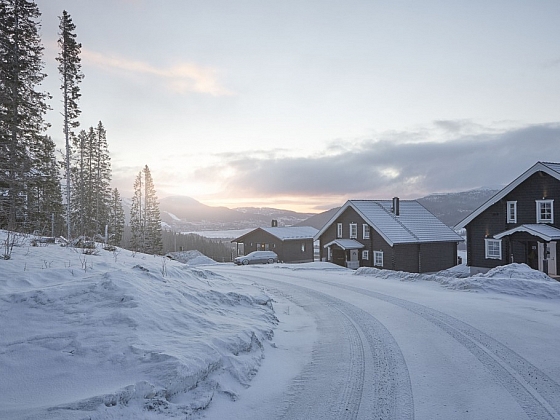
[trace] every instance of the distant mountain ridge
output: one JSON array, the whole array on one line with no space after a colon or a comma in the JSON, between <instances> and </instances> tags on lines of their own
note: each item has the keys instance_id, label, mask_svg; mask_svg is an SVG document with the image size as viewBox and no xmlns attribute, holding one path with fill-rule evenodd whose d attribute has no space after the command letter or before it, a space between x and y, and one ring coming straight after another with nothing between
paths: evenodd
<instances>
[{"instance_id":1,"label":"distant mountain ridge","mask_svg":"<svg viewBox=\"0 0 560 420\"><path fill-rule=\"evenodd\" d=\"M449 227L453 227L499 191L501 187L481 187L481 188L463 192L451 193L436 193L417 199L427 209ZM311 226L320 229L331 219L339 208L337 207L312 216L308 219L297 224L297 226Z\"/></svg>"},{"instance_id":2,"label":"distant mountain ridge","mask_svg":"<svg viewBox=\"0 0 560 420\"><path fill-rule=\"evenodd\" d=\"M207 230L231 230L271 226L272 220L276 220L279 226L310 226L320 229L328 222L337 211L338 207L318 214L310 213L301 213L293 211L266 207L243 207L232 209L223 206L217 207L206 205L190 197L184 196L172 196L160 199L159 204L162 223L168 228L180 232L193 232ZM454 193L437 193L416 199L446 225L453 227L465 217L499 191L499 187L485 187L478 189ZM123 199L123 205L127 219L130 213L130 200Z\"/></svg>"},{"instance_id":3,"label":"distant mountain ridge","mask_svg":"<svg viewBox=\"0 0 560 420\"><path fill-rule=\"evenodd\" d=\"M205 205L190 197L182 196L173 196L164 198L159 201L160 213L162 222L175 231L228 230L271 226L272 220L276 220L279 226L291 226L309 218L314 213L300 213L292 211L265 207L244 207L233 209L225 207L216 207Z\"/></svg>"}]
</instances>

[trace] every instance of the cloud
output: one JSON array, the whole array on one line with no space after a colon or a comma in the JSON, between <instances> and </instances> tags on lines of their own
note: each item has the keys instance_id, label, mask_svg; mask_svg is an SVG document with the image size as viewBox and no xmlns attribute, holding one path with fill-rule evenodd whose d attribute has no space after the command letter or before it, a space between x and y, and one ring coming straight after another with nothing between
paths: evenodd
<instances>
[{"instance_id":1,"label":"cloud","mask_svg":"<svg viewBox=\"0 0 560 420\"><path fill-rule=\"evenodd\" d=\"M421 142L407 142L407 133L390 133L375 140L366 140L350 148L340 147L338 153L307 157L289 157L271 154L235 155L226 155L220 168L215 166L198 169L195 175L198 180L221 182L225 190L234 195L267 197L282 196L312 197L387 198L398 196L405 198L417 198L431 193L440 192L462 191L489 185L506 185L538 161L560 161L560 124L540 124L497 132L492 128L472 134L460 135L447 142L425 140ZM447 124L451 129L461 126L459 121L456 126ZM417 139L417 133L412 133L413 138Z\"/></svg>"},{"instance_id":2,"label":"cloud","mask_svg":"<svg viewBox=\"0 0 560 420\"><path fill-rule=\"evenodd\" d=\"M191 63L183 63L178 65L167 67L157 67L145 62L117 56L111 56L85 49L81 49L81 57L86 63L108 71L116 71L128 74L155 76L161 79L172 91L183 94L187 92L193 92L209 94L213 96L219 96L232 95L232 92L220 85L218 78L218 71L212 68L204 67Z\"/></svg>"}]
</instances>

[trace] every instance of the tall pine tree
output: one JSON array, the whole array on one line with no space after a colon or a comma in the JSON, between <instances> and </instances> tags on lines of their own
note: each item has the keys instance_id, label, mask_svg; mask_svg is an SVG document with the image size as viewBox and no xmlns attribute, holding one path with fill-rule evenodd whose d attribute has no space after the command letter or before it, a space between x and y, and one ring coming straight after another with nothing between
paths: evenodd
<instances>
[{"instance_id":1,"label":"tall pine tree","mask_svg":"<svg viewBox=\"0 0 560 420\"><path fill-rule=\"evenodd\" d=\"M40 13L36 3L24 0L0 0L0 188L3 196L0 206L0 224L11 230L30 228L23 223L31 217L28 198L30 186L40 184L43 178L42 168L38 168L37 164L43 160L37 153L50 145L44 133L47 127L43 117L48 108L46 101L50 95L37 89L46 76L43 72L44 63L42 62L43 48L38 31Z\"/></svg>"},{"instance_id":2,"label":"tall pine tree","mask_svg":"<svg viewBox=\"0 0 560 420\"><path fill-rule=\"evenodd\" d=\"M111 168L106 136L106 131L101 121L96 128L90 127L86 133L83 129L73 141L73 156L71 168L71 194L72 198L71 207L71 222L75 232L91 237L98 235L104 236L105 228L110 222L109 217L111 204Z\"/></svg>"},{"instance_id":3,"label":"tall pine tree","mask_svg":"<svg viewBox=\"0 0 560 420\"><path fill-rule=\"evenodd\" d=\"M109 244L113 245L117 245L121 244L123 237L125 221L125 215L122 204L122 200L119 192L117 188L114 188L111 193L111 203L109 209L109 227L108 231L109 235Z\"/></svg>"},{"instance_id":4,"label":"tall pine tree","mask_svg":"<svg viewBox=\"0 0 560 420\"><path fill-rule=\"evenodd\" d=\"M79 123L77 119L80 113L78 105L78 100L81 96L79 88L79 84L82 80L84 76L81 72L81 61L80 56L81 48L81 44L76 41L75 26L69 14L64 10L60 20L59 28L60 30L58 43L60 50L57 60L59 63L58 69L60 74L64 109L63 113L64 121L63 131L65 136L65 153L66 185L67 214L66 216L68 240L72 235L71 222L71 182L70 163L72 151L71 150L71 140L74 136L74 129L78 127Z\"/></svg>"},{"instance_id":5,"label":"tall pine tree","mask_svg":"<svg viewBox=\"0 0 560 420\"><path fill-rule=\"evenodd\" d=\"M161 254L163 250L160 212L155 189L150 170L147 165L140 171L136 178L134 185L134 195L132 199L131 216L130 220L132 237L131 238L131 245L133 250L151 254Z\"/></svg>"}]
</instances>

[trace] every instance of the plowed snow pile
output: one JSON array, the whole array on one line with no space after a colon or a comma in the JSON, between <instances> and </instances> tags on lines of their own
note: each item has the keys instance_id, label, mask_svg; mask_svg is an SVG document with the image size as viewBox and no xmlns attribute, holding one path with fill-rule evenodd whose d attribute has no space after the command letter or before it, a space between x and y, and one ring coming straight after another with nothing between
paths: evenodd
<instances>
[{"instance_id":1,"label":"plowed snow pile","mask_svg":"<svg viewBox=\"0 0 560 420\"><path fill-rule=\"evenodd\" d=\"M525 264L516 263L490 269L487 273L468 276L462 270L452 269L443 271L433 274L424 274L400 272L363 267L356 271L355 275L366 275L378 278L395 279L403 281L435 281L448 288L457 290L480 291L500 293L517 296L553 298L560 298L560 283L544 273L532 269Z\"/></svg>"},{"instance_id":2,"label":"plowed snow pile","mask_svg":"<svg viewBox=\"0 0 560 420\"><path fill-rule=\"evenodd\" d=\"M176 416L182 418L207 406L216 392L235 398L238 391L246 386L258 369L263 357L263 343L271 339L276 320L269 298L255 287L236 284L222 277L161 257L150 256L119 249L115 253L98 248L97 255L82 254L82 250L62 247L56 244L33 247L27 238L13 249L10 260L0 260L0 418L72 419L77 418L136 418L151 419ZM0 230L0 244L4 244L7 234Z\"/></svg>"}]
</instances>

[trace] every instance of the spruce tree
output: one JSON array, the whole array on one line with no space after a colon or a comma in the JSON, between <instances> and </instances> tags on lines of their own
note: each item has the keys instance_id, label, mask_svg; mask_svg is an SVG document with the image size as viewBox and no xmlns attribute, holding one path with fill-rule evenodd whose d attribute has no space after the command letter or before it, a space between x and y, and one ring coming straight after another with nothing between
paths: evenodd
<instances>
[{"instance_id":1,"label":"spruce tree","mask_svg":"<svg viewBox=\"0 0 560 420\"><path fill-rule=\"evenodd\" d=\"M63 113L64 119L64 124L63 131L65 136L66 188L67 212L66 218L68 240L71 236L71 183L70 162L72 153L71 148L71 140L74 136L74 129L78 127L79 123L77 119L80 113L78 105L78 100L80 96L79 84L82 80L84 76L81 72L81 61L80 56L81 48L81 44L76 41L75 26L69 14L64 10L60 20L59 28L60 30L58 43L60 50L57 60L59 63L58 69L60 74L64 109Z\"/></svg>"},{"instance_id":2,"label":"spruce tree","mask_svg":"<svg viewBox=\"0 0 560 420\"><path fill-rule=\"evenodd\" d=\"M117 188L116 188L111 191L111 202L109 210L109 244L114 245L118 245L122 242L124 230L125 220L125 215L122 204L122 200L119 192Z\"/></svg>"},{"instance_id":3,"label":"spruce tree","mask_svg":"<svg viewBox=\"0 0 560 420\"><path fill-rule=\"evenodd\" d=\"M26 199L30 185L38 181L36 163L40 158L35 155L40 148L40 144L45 141L44 132L48 126L43 119L48 108L46 101L49 96L47 93L38 91L38 87L46 76L43 72L44 63L42 62L43 48L38 31L40 13L36 3L24 0L0 0L0 185L3 197L0 217L4 219L2 223L10 230L16 230L19 224L20 228L25 229L23 223L29 215Z\"/></svg>"},{"instance_id":4,"label":"spruce tree","mask_svg":"<svg viewBox=\"0 0 560 420\"><path fill-rule=\"evenodd\" d=\"M111 204L111 195L112 193L110 185L111 179L111 167L106 135L106 130L100 120L94 131L94 150L93 155L94 159L92 167L93 171L93 179L94 201L93 218L96 222L96 233L103 234L105 226L109 224L109 211Z\"/></svg>"},{"instance_id":5,"label":"spruce tree","mask_svg":"<svg viewBox=\"0 0 560 420\"><path fill-rule=\"evenodd\" d=\"M27 212L29 220L29 227L31 231L37 231L44 235L58 235L62 234L63 218L64 213L60 185L59 166L55 156L55 145L50 137L44 137L43 141L37 145L37 149L34 154L36 159L34 165L35 169L34 174L28 183L27 204Z\"/></svg>"},{"instance_id":6,"label":"spruce tree","mask_svg":"<svg viewBox=\"0 0 560 420\"><path fill-rule=\"evenodd\" d=\"M149 168L147 165L138 174L134 183L134 195L132 199L131 216L130 220L131 228L131 246L133 250L153 254L162 254L163 250L160 212L155 189Z\"/></svg>"},{"instance_id":7,"label":"spruce tree","mask_svg":"<svg viewBox=\"0 0 560 420\"><path fill-rule=\"evenodd\" d=\"M144 226L144 218L142 196L143 198L142 179L142 172L139 172L135 179L133 187L134 189L134 195L132 198L131 212L130 216L131 238L131 247L133 251L139 252L144 250L144 235L145 231Z\"/></svg>"},{"instance_id":8,"label":"spruce tree","mask_svg":"<svg viewBox=\"0 0 560 420\"><path fill-rule=\"evenodd\" d=\"M159 208L159 204L157 200L156 192L150 171L147 164L143 170L145 182L144 181L145 195L145 227L146 233L145 252L152 254L162 254L163 250L162 239L161 221Z\"/></svg>"}]
</instances>

